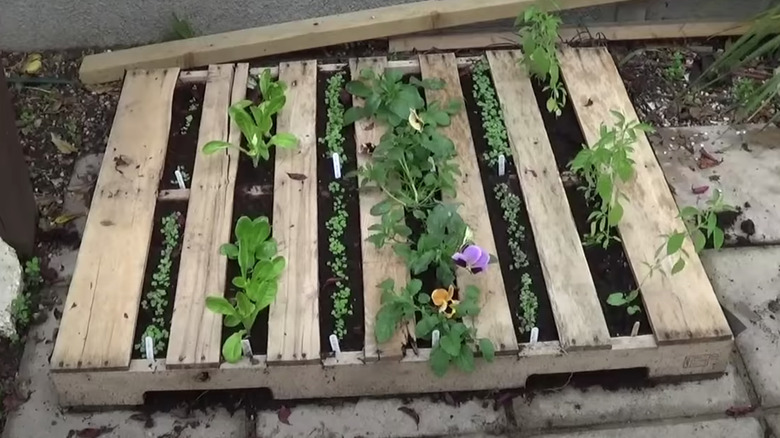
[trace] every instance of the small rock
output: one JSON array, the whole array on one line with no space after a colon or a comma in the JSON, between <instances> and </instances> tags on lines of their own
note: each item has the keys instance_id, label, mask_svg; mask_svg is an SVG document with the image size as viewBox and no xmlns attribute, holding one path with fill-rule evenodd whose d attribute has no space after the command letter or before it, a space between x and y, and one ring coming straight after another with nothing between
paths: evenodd
<instances>
[{"instance_id":1,"label":"small rock","mask_svg":"<svg viewBox=\"0 0 780 438\"><path fill-rule=\"evenodd\" d=\"M11 304L15 298L21 295L23 287L22 267L14 250L0 238L0 337L12 338L17 335L12 315Z\"/></svg>"},{"instance_id":2,"label":"small rock","mask_svg":"<svg viewBox=\"0 0 780 438\"><path fill-rule=\"evenodd\" d=\"M749 219L742 221L740 225L741 230L747 235L749 236L753 236L755 234L756 230L754 222L750 219Z\"/></svg>"}]
</instances>

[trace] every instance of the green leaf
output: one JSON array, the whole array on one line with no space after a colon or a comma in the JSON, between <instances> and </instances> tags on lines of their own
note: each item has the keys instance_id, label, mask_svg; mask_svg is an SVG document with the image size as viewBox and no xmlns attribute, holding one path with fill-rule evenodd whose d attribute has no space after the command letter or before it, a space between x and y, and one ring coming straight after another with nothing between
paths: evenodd
<instances>
[{"instance_id":1,"label":"green leaf","mask_svg":"<svg viewBox=\"0 0 780 438\"><path fill-rule=\"evenodd\" d=\"M641 311L641 308L637 305L627 306L626 310L629 315L633 315Z\"/></svg>"},{"instance_id":2,"label":"green leaf","mask_svg":"<svg viewBox=\"0 0 780 438\"><path fill-rule=\"evenodd\" d=\"M393 202L389 199L385 199L371 207L370 212L371 216L380 216L384 215L390 211L393 206Z\"/></svg>"},{"instance_id":3,"label":"green leaf","mask_svg":"<svg viewBox=\"0 0 780 438\"><path fill-rule=\"evenodd\" d=\"M247 112L243 106L239 105L241 102L239 104L235 104L228 109L228 113L232 121L238 126L242 133L251 144L253 135L256 134L256 125L252 116Z\"/></svg>"},{"instance_id":4,"label":"green leaf","mask_svg":"<svg viewBox=\"0 0 780 438\"><path fill-rule=\"evenodd\" d=\"M220 254L225 255L228 259L235 260L238 256L239 251L237 246L235 244L227 243L220 246Z\"/></svg>"},{"instance_id":5,"label":"green leaf","mask_svg":"<svg viewBox=\"0 0 780 438\"><path fill-rule=\"evenodd\" d=\"M608 216L608 222L609 226L616 226L620 221L623 215L623 207L619 202L615 202L613 206L609 209Z\"/></svg>"},{"instance_id":6,"label":"green leaf","mask_svg":"<svg viewBox=\"0 0 780 438\"><path fill-rule=\"evenodd\" d=\"M222 349L222 353L225 359L229 363L237 363L241 359L242 353L242 349L241 342L245 333L245 330L239 330L238 332L234 333L226 339Z\"/></svg>"},{"instance_id":7,"label":"green leaf","mask_svg":"<svg viewBox=\"0 0 780 438\"><path fill-rule=\"evenodd\" d=\"M470 373L474 371L475 369L474 355L472 350L465 346L461 350L459 355L454 357L454 362L462 371Z\"/></svg>"},{"instance_id":8,"label":"green leaf","mask_svg":"<svg viewBox=\"0 0 780 438\"><path fill-rule=\"evenodd\" d=\"M438 316L434 315L427 315L422 318L415 326L415 333L418 338L424 338L428 337L435 328L439 321Z\"/></svg>"},{"instance_id":9,"label":"green leaf","mask_svg":"<svg viewBox=\"0 0 780 438\"><path fill-rule=\"evenodd\" d=\"M377 313L376 322L374 329L377 342L381 344L390 340L395 333L397 325L400 321L401 313L396 305L383 305Z\"/></svg>"},{"instance_id":10,"label":"green leaf","mask_svg":"<svg viewBox=\"0 0 780 438\"><path fill-rule=\"evenodd\" d=\"M713 230L713 245L714 249L718 250L719 249L723 246L725 239L724 233L720 228L716 227Z\"/></svg>"},{"instance_id":11,"label":"green leaf","mask_svg":"<svg viewBox=\"0 0 780 438\"><path fill-rule=\"evenodd\" d=\"M608 296L607 301L609 305L618 307L627 304L627 302L623 293L617 292L618 293L613 293Z\"/></svg>"},{"instance_id":12,"label":"green leaf","mask_svg":"<svg viewBox=\"0 0 780 438\"><path fill-rule=\"evenodd\" d=\"M270 69L266 68L260 73L258 83L261 94L264 98L268 98L271 89L272 79Z\"/></svg>"},{"instance_id":13,"label":"green leaf","mask_svg":"<svg viewBox=\"0 0 780 438\"><path fill-rule=\"evenodd\" d=\"M607 176L599 175L597 183L597 192L600 197L604 203L609 204L611 201L613 186L611 179Z\"/></svg>"},{"instance_id":14,"label":"green leaf","mask_svg":"<svg viewBox=\"0 0 780 438\"><path fill-rule=\"evenodd\" d=\"M440 377L446 374L447 370L452 359L450 355L445 352L438 344L437 346L432 349L429 361L430 361L431 368L435 375Z\"/></svg>"},{"instance_id":15,"label":"green leaf","mask_svg":"<svg viewBox=\"0 0 780 438\"><path fill-rule=\"evenodd\" d=\"M456 337L451 334L442 337L439 344L444 351L448 354L453 357L459 356L461 353L462 345L460 337Z\"/></svg>"},{"instance_id":16,"label":"green leaf","mask_svg":"<svg viewBox=\"0 0 780 438\"><path fill-rule=\"evenodd\" d=\"M417 295L417 300L419 303L424 305L430 303L431 301L431 299L430 295L426 294L421 294Z\"/></svg>"},{"instance_id":17,"label":"green leaf","mask_svg":"<svg viewBox=\"0 0 780 438\"><path fill-rule=\"evenodd\" d=\"M282 148L293 148L298 146L298 141L297 137L292 134L288 133L277 133L270 139L269 144L272 144Z\"/></svg>"},{"instance_id":18,"label":"green leaf","mask_svg":"<svg viewBox=\"0 0 780 438\"><path fill-rule=\"evenodd\" d=\"M257 293L256 308L258 311L264 309L269 306L274 302L278 292L278 281L274 279L268 280L262 282L257 289Z\"/></svg>"},{"instance_id":19,"label":"green leaf","mask_svg":"<svg viewBox=\"0 0 780 438\"><path fill-rule=\"evenodd\" d=\"M363 107L359 107L353 106L346 110L344 114L344 125L348 125L354 123L354 122L370 115L370 113Z\"/></svg>"},{"instance_id":20,"label":"green leaf","mask_svg":"<svg viewBox=\"0 0 780 438\"><path fill-rule=\"evenodd\" d=\"M246 288L247 284L246 279L242 277L238 276L232 279L232 284L237 287L242 289Z\"/></svg>"},{"instance_id":21,"label":"green leaf","mask_svg":"<svg viewBox=\"0 0 780 438\"><path fill-rule=\"evenodd\" d=\"M670 235L667 241L667 255L671 255L677 253L681 248L684 241L685 236L685 232L677 232Z\"/></svg>"},{"instance_id":22,"label":"green leaf","mask_svg":"<svg viewBox=\"0 0 780 438\"><path fill-rule=\"evenodd\" d=\"M685 259L681 256L673 266L671 272L672 276L673 275L683 270L685 266Z\"/></svg>"},{"instance_id":23,"label":"green leaf","mask_svg":"<svg viewBox=\"0 0 780 438\"><path fill-rule=\"evenodd\" d=\"M202 150L206 154L211 154L223 149L234 147L232 143L224 141L214 140L215 141L210 141L204 145Z\"/></svg>"},{"instance_id":24,"label":"green leaf","mask_svg":"<svg viewBox=\"0 0 780 438\"><path fill-rule=\"evenodd\" d=\"M493 344L491 340L486 338L480 338L479 341L479 349L486 361L491 362L495 359L495 349Z\"/></svg>"},{"instance_id":25,"label":"green leaf","mask_svg":"<svg viewBox=\"0 0 780 438\"><path fill-rule=\"evenodd\" d=\"M207 308L213 312L224 315L236 315L236 309L232 306L228 300L223 297L213 296L208 296L205 303Z\"/></svg>"},{"instance_id":26,"label":"green leaf","mask_svg":"<svg viewBox=\"0 0 780 438\"><path fill-rule=\"evenodd\" d=\"M249 316L254 309L254 306L245 293L239 291L236 295L236 299L238 311L240 316L245 317Z\"/></svg>"},{"instance_id":27,"label":"green leaf","mask_svg":"<svg viewBox=\"0 0 780 438\"><path fill-rule=\"evenodd\" d=\"M706 238L703 232L699 229L694 229L691 235L694 244L695 252L700 253L704 248L706 244Z\"/></svg>"},{"instance_id":28,"label":"green leaf","mask_svg":"<svg viewBox=\"0 0 780 438\"><path fill-rule=\"evenodd\" d=\"M361 81L351 81L346 84L345 89L352 95L360 97L365 98L369 97L372 93L371 88Z\"/></svg>"},{"instance_id":29,"label":"green leaf","mask_svg":"<svg viewBox=\"0 0 780 438\"><path fill-rule=\"evenodd\" d=\"M682 219L686 219L694 217L698 214L699 214L699 210L695 207L691 206L687 206L680 210L680 216Z\"/></svg>"},{"instance_id":30,"label":"green leaf","mask_svg":"<svg viewBox=\"0 0 780 438\"><path fill-rule=\"evenodd\" d=\"M228 315L224 317L223 322L226 327L234 327L238 326L241 322L241 320L238 316L234 315Z\"/></svg>"},{"instance_id":31,"label":"green leaf","mask_svg":"<svg viewBox=\"0 0 780 438\"><path fill-rule=\"evenodd\" d=\"M255 256L257 260L266 260L270 259L276 255L277 251L277 243L274 239L270 239L260 244L257 249Z\"/></svg>"}]
</instances>

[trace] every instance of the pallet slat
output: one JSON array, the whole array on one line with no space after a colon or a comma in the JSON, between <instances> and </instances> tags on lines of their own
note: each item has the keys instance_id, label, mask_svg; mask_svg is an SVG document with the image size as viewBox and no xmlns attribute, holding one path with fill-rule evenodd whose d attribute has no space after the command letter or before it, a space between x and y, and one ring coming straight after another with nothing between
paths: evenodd
<instances>
[{"instance_id":1,"label":"pallet slat","mask_svg":"<svg viewBox=\"0 0 780 438\"><path fill-rule=\"evenodd\" d=\"M381 192L373 190L361 190L359 194L363 277L364 313L365 322L364 353L366 360L389 359L397 359L403 356L403 347L412 331L408 324L398 328L393 338L383 344L377 344L374 328L377 313L381 306L381 290L376 286L388 278L392 278L399 289L405 286L409 279L409 273L404 263L389 246L379 249L365 240L371 233L369 226L380 222L380 218L370 215L370 209L384 198ZM377 145L386 128L375 121L363 119L355 123L355 139L358 150L357 155L358 166L362 166L370 162L370 154L362 152L361 146L367 144ZM357 79L361 70L369 68L380 74L387 67L388 63L385 57L363 58L350 65L352 78ZM362 106L364 99L355 97L352 105Z\"/></svg>"},{"instance_id":2,"label":"pallet slat","mask_svg":"<svg viewBox=\"0 0 780 438\"><path fill-rule=\"evenodd\" d=\"M611 344L608 330L564 189L557 168L556 162L534 94L530 79L518 61L522 55L520 51L494 51L486 54L504 116L505 123L536 244L562 348L566 350L581 348L609 348Z\"/></svg>"},{"instance_id":3,"label":"pallet slat","mask_svg":"<svg viewBox=\"0 0 780 438\"><path fill-rule=\"evenodd\" d=\"M158 185L165 158L170 125L173 93L179 72L179 68L129 72L126 77L93 198L73 277L70 286L51 362L54 369L125 368L129 365L147 258L151 238Z\"/></svg>"},{"instance_id":4,"label":"pallet slat","mask_svg":"<svg viewBox=\"0 0 780 438\"><path fill-rule=\"evenodd\" d=\"M317 172L316 122L317 94L317 61L282 63L279 68L279 79L288 85L286 105L278 116L277 131L293 133L299 140L298 147L291 149L276 148L274 188L273 236L278 242L279 254L285 257L287 265L281 276L276 300L270 307L268 335L268 353L269 363L318 361L320 357L318 253ZM290 177L295 174L304 175L304 179Z\"/></svg>"},{"instance_id":5,"label":"pallet slat","mask_svg":"<svg viewBox=\"0 0 780 438\"><path fill-rule=\"evenodd\" d=\"M474 231L474 241L492 254L496 254L496 246L489 217L476 154L467 116L464 110L452 117L450 126L442 129L442 133L455 143L457 154L454 160L460 167L461 176L457 178L457 197L448 201L461 204L460 213L464 220ZM477 336L491 339L497 352L509 352L518 350L518 345L507 299L505 287L500 267L494 266L484 272L474 276L464 270L458 270L457 279L458 287L463 290L470 285L478 287L481 292L480 299L481 312L472 322L477 330ZM452 53L420 56L420 67L423 78L440 78L446 83L445 88L438 91L426 90L427 102L438 101L444 104L451 99L463 101L463 95L459 77L457 60Z\"/></svg>"},{"instance_id":6,"label":"pallet slat","mask_svg":"<svg viewBox=\"0 0 780 438\"><path fill-rule=\"evenodd\" d=\"M731 338L731 332L699 257L695 253L692 243L687 238L683 248L689 255L685 269L674 275L664 275L660 273L647 277L647 268L644 263L653 263L656 250L663 242L663 235L686 229L683 223L678 217L678 209L661 169L645 135L639 134L632 158L636 161L634 179L621 187L628 198L623 204L624 216L618 226L626 253L638 282L642 283L641 293L650 322L659 344L697 342ZM634 120L638 118L624 87L618 71L608 51L603 48L591 49L565 49L559 54L563 75L587 143L592 144L598 140L601 123L613 125L614 119L609 110L615 110L624 114L627 120ZM670 272L674 260L666 260L662 266L665 271Z\"/></svg>"},{"instance_id":7,"label":"pallet slat","mask_svg":"<svg viewBox=\"0 0 780 438\"><path fill-rule=\"evenodd\" d=\"M232 224L233 192L238 160L238 153L231 148L209 155L202 152L203 145L212 140L224 140L239 144L240 138L235 129L229 134L227 110L231 103L244 98L247 70L245 66L236 70L235 80L238 87L234 88L234 65L209 66L191 188L183 238L182 251L167 353L167 362L169 367L203 367L219 365L220 356L222 316L205 308L205 298L210 295L222 295L225 287L227 260L219 251L219 247L230 240Z\"/></svg>"}]
</instances>

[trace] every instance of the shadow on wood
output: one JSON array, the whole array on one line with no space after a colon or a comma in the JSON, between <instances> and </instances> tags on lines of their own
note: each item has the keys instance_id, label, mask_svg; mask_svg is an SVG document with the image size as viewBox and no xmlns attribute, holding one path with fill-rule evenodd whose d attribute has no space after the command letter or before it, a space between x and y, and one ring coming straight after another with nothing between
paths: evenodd
<instances>
[{"instance_id":1,"label":"shadow on wood","mask_svg":"<svg viewBox=\"0 0 780 438\"><path fill-rule=\"evenodd\" d=\"M0 238L16 249L20 256L30 256L33 251L36 227L37 213L32 187L26 163L24 158L15 124L15 117L4 73L0 78Z\"/></svg>"}]
</instances>

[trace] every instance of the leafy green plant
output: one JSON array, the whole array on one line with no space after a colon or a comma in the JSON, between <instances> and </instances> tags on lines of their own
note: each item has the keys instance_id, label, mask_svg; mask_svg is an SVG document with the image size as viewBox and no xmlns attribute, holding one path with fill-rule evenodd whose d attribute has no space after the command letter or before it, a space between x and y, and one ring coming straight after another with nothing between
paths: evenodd
<instances>
[{"instance_id":1,"label":"leafy green plant","mask_svg":"<svg viewBox=\"0 0 780 438\"><path fill-rule=\"evenodd\" d=\"M742 107L749 105L751 99L758 89L760 85L760 83L754 79L746 77L740 77L734 81L733 88L733 94L736 101L739 106Z\"/></svg>"},{"instance_id":2,"label":"leafy green plant","mask_svg":"<svg viewBox=\"0 0 780 438\"><path fill-rule=\"evenodd\" d=\"M245 146L219 140L210 141L203 146L204 153L210 154L226 148L234 148L247 155L252 161L254 166L258 167L260 159L268 160L270 156L270 147L275 146L285 148L292 148L298 146L298 139L291 133L282 133L270 134L273 127L273 116L283 109L286 102L285 90L287 85L283 82L273 80L269 69L265 69L260 75L258 81L262 101L257 106L248 100L242 100L232 105L228 110L229 117L238 126L247 142Z\"/></svg>"},{"instance_id":3,"label":"leafy green plant","mask_svg":"<svg viewBox=\"0 0 780 438\"><path fill-rule=\"evenodd\" d=\"M159 260L154 271L150 285L150 289L146 291L141 301L141 308L145 311L150 313L151 321L144 329L140 342L134 348L141 353L142 357L146 357L144 338L151 337L155 356L165 350L169 336L165 314L169 301L169 293L171 289L171 271L173 263L173 254L180 243L181 213L175 212L161 218L161 231L163 242Z\"/></svg>"},{"instance_id":4,"label":"leafy green plant","mask_svg":"<svg viewBox=\"0 0 780 438\"><path fill-rule=\"evenodd\" d=\"M776 34L780 26L780 5L775 5L757 16L749 29L723 52L702 74L695 84L698 88L705 88L721 80L735 71L759 60L763 57L775 54L780 48L780 35ZM755 89L749 96L745 96L743 104L737 112L736 122L747 122L773 101L780 91L780 74L776 71L773 76ZM780 112L776 112L767 123L775 123L780 117Z\"/></svg>"},{"instance_id":5,"label":"leafy green plant","mask_svg":"<svg viewBox=\"0 0 780 438\"><path fill-rule=\"evenodd\" d=\"M724 231L717 225L717 213L736 210L724 202L720 191L716 190L706 204L704 210L693 206L687 206L681 209L679 216L685 224L685 229L674 232L664 236L664 243L657 248L654 263L645 263L648 270L637 288L627 293L620 292L609 295L607 303L613 306L625 307L631 316L640 310L637 302L642 284L656 272L661 271L664 275L668 274L662 270L663 262L668 258L673 258L675 261L670 271L671 276L680 272L686 267L686 258L690 256L683 247L686 237L692 240L696 254L700 253L705 247L708 239L712 240L713 248L717 250L722 247L725 239Z\"/></svg>"},{"instance_id":6,"label":"leafy green plant","mask_svg":"<svg viewBox=\"0 0 780 438\"><path fill-rule=\"evenodd\" d=\"M618 236L612 234L612 230L619 222L624 214L621 200L626 196L619 191L619 183L628 181L634 176L634 162L631 156L638 135L643 132L652 132L652 128L646 124L635 121L628 122L622 114L616 111L611 111L617 121L613 127L609 128L602 124L600 128L600 139L590 147L584 146L569 165L569 169L584 181L584 185L580 187L584 191L587 198L598 207L587 217L591 229L585 237L586 245L599 245L606 248L612 240L620 241Z\"/></svg>"},{"instance_id":7,"label":"leafy green plant","mask_svg":"<svg viewBox=\"0 0 780 438\"><path fill-rule=\"evenodd\" d=\"M177 40L193 38L197 35L193 28L188 20L179 17L173 12L171 22L171 31L172 39Z\"/></svg>"},{"instance_id":8,"label":"leafy green plant","mask_svg":"<svg viewBox=\"0 0 780 438\"><path fill-rule=\"evenodd\" d=\"M664 73L667 78L671 81L678 82L685 80L685 74L686 70L685 65L685 58L681 51L675 51L672 57L672 61L670 65L665 68Z\"/></svg>"},{"instance_id":9,"label":"leafy green plant","mask_svg":"<svg viewBox=\"0 0 780 438\"><path fill-rule=\"evenodd\" d=\"M510 270L516 270L528 266L527 256L522 249L522 243L525 238L525 227L517 222L520 214L522 200L518 196L511 192L508 185L504 183L499 183L494 188L494 196L499 203L501 208L504 221L507 225L507 232L509 239L508 244L512 257L512 262L509 266Z\"/></svg>"},{"instance_id":10,"label":"leafy green plant","mask_svg":"<svg viewBox=\"0 0 780 438\"><path fill-rule=\"evenodd\" d=\"M500 156L511 157L511 151L508 144L507 133L496 92L491 81L489 65L483 58L473 65L472 71L473 77L473 95L479 108L488 149L484 154L484 159L492 166L496 166Z\"/></svg>"},{"instance_id":11,"label":"leafy green plant","mask_svg":"<svg viewBox=\"0 0 780 438\"><path fill-rule=\"evenodd\" d=\"M403 82L403 75L400 71L392 69L385 70L381 75L370 69L365 69L360 72L360 78L346 83L346 90L351 94L365 99L365 105L361 107L354 106L345 112L345 123L350 124L360 119L373 117L393 127L397 126L409 118L411 110L420 110L425 106L425 102L420 93L420 89L437 90L443 88L444 82L439 79L426 79L422 80L412 77L408 83Z\"/></svg>"},{"instance_id":12,"label":"leafy green plant","mask_svg":"<svg viewBox=\"0 0 780 438\"><path fill-rule=\"evenodd\" d=\"M343 150L344 138L343 131L345 123L345 112L344 107L340 100L340 96L341 92L344 87L344 73L338 73L328 79L325 97L326 99L327 115L326 134L324 138L318 140L327 146L328 154L338 153L342 163L346 161L346 157Z\"/></svg>"},{"instance_id":13,"label":"leafy green plant","mask_svg":"<svg viewBox=\"0 0 780 438\"><path fill-rule=\"evenodd\" d=\"M558 39L558 29L561 23L561 18L543 11L533 6L525 10L523 14L516 19L515 26L519 26L518 33L520 37L524 55L521 61L531 76L546 84L543 90L550 91L551 95L546 104L547 110L559 117L566 102L567 92L560 78L560 67L556 49L556 43Z\"/></svg>"},{"instance_id":14,"label":"leafy green plant","mask_svg":"<svg viewBox=\"0 0 780 438\"><path fill-rule=\"evenodd\" d=\"M245 216L238 218L235 228L236 242L222 245L220 252L232 260L237 260L241 274L232 279L232 285L239 289L234 299L229 300L221 296L210 296L206 298L206 308L224 316L224 325L231 328L241 325L243 327L232 334L223 344L222 353L226 361L234 363L240 360L242 352L242 340L250 334L257 315L274 301L278 290L278 279L286 265L285 258L277 255L277 243L271 236L271 227L267 217L260 217L253 220Z\"/></svg>"},{"instance_id":15,"label":"leafy green plant","mask_svg":"<svg viewBox=\"0 0 780 438\"><path fill-rule=\"evenodd\" d=\"M520 300L520 312L518 315L520 322L518 330L521 334L530 332L535 327L537 322L538 302L537 297L531 289L532 285L532 280L528 273L523 273L521 277L521 287L519 296Z\"/></svg>"},{"instance_id":16,"label":"leafy green plant","mask_svg":"<svg viewBox=\"0 0 780 438\"><path fill-rule=\"evenodd\" d=\"M454 289L447 290L439 289L430 294L421 291L423 283L417 279L410 280L404 288L396 292L394 280L389 279L378 285L382 291L382 306L377 315L375 330L378 343L387 342L393 335L399 323L403 320L413 320L417 314L422 315L415 327L416 338L430 340L434 330L439 330L441 338L438 344L432 348L430 355L430 367L436 375L443 376L452 363L466 373L475 370L474 353L477 346L485 359L492 362L494 355L494 346L490 340L485 338L480 339L476 338L476 331L462 322L461 318L454 318L455 314L461 317L472 317L479 314L479 290L473 286L467 287L460 301L454 299ZM452 313L437 311L433 304L432 294L442 293L450 295L446 305Z\"/></svg>"}]
</instances>

